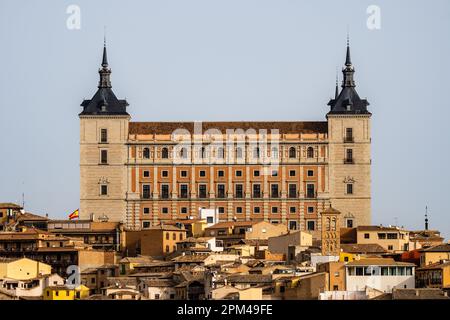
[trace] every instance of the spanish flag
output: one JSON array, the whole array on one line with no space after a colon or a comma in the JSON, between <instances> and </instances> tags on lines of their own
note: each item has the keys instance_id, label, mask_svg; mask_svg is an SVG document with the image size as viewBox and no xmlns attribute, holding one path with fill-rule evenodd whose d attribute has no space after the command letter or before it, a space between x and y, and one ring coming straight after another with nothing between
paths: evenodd
<instances>
[{"instance_id":1,"label":"spanish flag","mask_svg":"<svg viewBox=\"0 0 450 320\"><path fill-rule=\"evenodd\" d=\"M71 220L75 219L79 219L79 209L76 209L76 210L72 212L69 216L70 221Z\"/></svg>"}]
</instances>

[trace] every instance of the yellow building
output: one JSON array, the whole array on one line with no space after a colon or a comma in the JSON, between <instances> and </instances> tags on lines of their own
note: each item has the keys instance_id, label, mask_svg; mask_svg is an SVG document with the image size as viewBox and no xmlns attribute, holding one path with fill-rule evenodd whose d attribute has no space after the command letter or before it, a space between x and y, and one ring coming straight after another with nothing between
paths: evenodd
<instances>
[{"instance_id":1,"label":"yellow building","mask_svg":"<svg viewBox=\"0 0 450 320\"><path fill-rule=\"evenodd\" d=\"M70 288L66 286L51 286L44 289L43 300L78 300L87 298L89 295L89 288L83 285L81 285L75 288Z\"/></svg>"},{"instance_id":2,"label":"yellow building","mask_svg":"<svg viewBox=\"0 0 450 320\"><path fill-rule=\"evenodd\" d=\"M45 275L51 274L51 266L47 264L26 258L0 258L0 278L6 278L18 280L27 280L36 278L40 276Z\"/></svg>"},{"instance_id":3,"label":"yellow building","mask_svg":"<svg viewBox=\"0 0 450 320\"><path fill-rule=\"evenodd\" d=\"M410 237L409 239L410 232L404 229L397 227L389 227L369 225L363 226L358 226L356 230L357 234L357 244L378 244L382 246L386 251L393 253L398 253L410 250Z\"/></svg>"},{"instance_id":4,"label":"yellow building","mask_svg":"<svg viewBox=\"0 0 450 320\"><path fill-rule=\"evenodd\" d=\"M441 262L442 261L449 261L450 259L450 244L446 243L448 244L443 244L419 250L420 254L420 266L422 267Z\"/></svg>"}]
</instances>

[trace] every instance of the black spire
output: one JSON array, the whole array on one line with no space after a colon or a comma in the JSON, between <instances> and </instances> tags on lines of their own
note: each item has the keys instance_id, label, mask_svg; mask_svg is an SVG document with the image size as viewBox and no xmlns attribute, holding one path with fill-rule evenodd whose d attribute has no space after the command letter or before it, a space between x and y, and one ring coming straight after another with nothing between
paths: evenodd
<instances>
[{"instance_id":1,"label":"black spire","mask_svg":"<svg viewBox=\"0 0 450 320\"><path fill-rule=\"evenodd\" d=\"M104 43L102 61L101 68L98 70L100 78L97 91L91 100L84 100L81 105L84 108L80 115L128 115L126 108L128 104L126 100L119 100L115 95L111 88L112 88L110 79L111 71L107 58L106 40L105 38Z\"/></svg>"},{"instance_id":2,"label":"black spire","mask_svg":"<svg viewBox=\"0 0 450 320\"><path fill-rule=\"evenodd\" d=\"M99 69L100 79L98 87L101 88L112 88L110 79L111 71L108 64L107 58L106 39L104 42L103 52L102 63L102 68Z\"/></svg>"},{"instance_id":3,"label":"black spire","mask_svg":"<svg viewBox=\"0 0 450 320\"><path fill-rule=\"evenodd\" d=\"M338 81L338 77L337 68L336 70L336 80L335 93L335 97L334 99L336 100L339 94Z\"/></svg>"},{"instance_id":4,"label":"black spire","mask_svg":"<svg viewBox=\"0 0 450 320\"><path fill-rule=\"evenodd\" d=\"M428 217L427 210L428 212L427 207L427 206L426 206L425 221L425 230L428 230Z\"/></svg>"},{"instance_id":5,"label":"black spire","mask_svg":"<svg viewBox=\"0 0 450 320\"><path fill-rule=\"evenodd\" d=\"M354 79L354 72L355 72L350 56L350 48L349 39L347 35L347 41L346 54L345 65L342 71L343 74L342 89L338 95L336 94L338 90L336 90L335 98L329 101L330 110L329 114L370 114L370 112L366 109L369 104L366 99L361 99L355 89L356 85Z\"/></svg>"}]
</instances>

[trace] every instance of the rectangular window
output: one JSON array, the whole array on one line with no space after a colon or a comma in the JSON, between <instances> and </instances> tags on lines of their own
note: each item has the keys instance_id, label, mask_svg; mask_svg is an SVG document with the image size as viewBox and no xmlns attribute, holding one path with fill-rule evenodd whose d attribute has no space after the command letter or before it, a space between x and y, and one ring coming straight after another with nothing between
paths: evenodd
<instances>
[{"instance_id":1,"label":"rectangular window","mask_svg":"<svg viewBox=\"0 0 450 320\"><path fill-rule=\"evenodd\" d=\"M106 150L101 150L101 164L107 164L108 162L108 151Z\"/></svg>"},{"instance_id":2,"label":"rectangular window","mask_svg":"<svg viewBox=\"0 0 450 320\"><path fill-rule=\"evenodd\" d=\"M289 229L292 230L297 230L297 222L295 221L289 221Z\"/></svg>"},{"instance_id":3,"label":"rectangular window","mask_svg":"<svg viewBox=\"0 0 450 320\"><path fill-rule=\"evenodd\" d=\"M107 129L101 129L101 135L100 139L101 143L107 143L108 140L107 135Z\"/></svg>"},{"instance_id":4,"label":"rectangular window","mask_svg":"<svg viewBox=\"0 0 450 320\"><path fill-rule=\"evenodd\" d=\"M150 208L148 207L144 207L143 210L144 215L145 214L149 214L150 212Z\"/></svg>"},{"instance_id":5,"label":"rectangular window","mask_svg":"<svg viewBox=\"0 0 450 320\"><path fill-rule=\"evenodd\" d=\"M202 170L200 171L199 172L199 176L201 177L205 177L206 175L206 171Z\"/></svg>"},{"instance_id":6,"label":"rectangular window","mask_svg":"<svg viewBox=\"0 0 450 320\"><path fill-rule=\"evenodd\" d=\"M253 198L260 198L261 196L261 189L260 184L254 184L253 187Z\"/></svg>"},{"instance_id":7,"label":"rectangular window","mask_svg":"<svg viewBox=\"0 0 450 320\"><path fill-rule=\"evenodd\" d=\"M388 233L387 235L387 239L398 239L398 234L396 233Z\"/></svg>"},{"instance_id":8,"label":"rectangular window","mask_svg":"<svg viewBox=\"0 0 450 320\"><path fill-rule=\"evenodd\" d=\"M353 184L349 183L346 185L347 189L346 187L347 194L351 194L349 195L353 194Z\"/></svg>"},{"instance_id":9,"label":"rectangular window","mask_svg":"<svg viewBox=\"0 0 450 320\"><path fill-rule=\"evenodd\" d=\"M188 208L186 207L182 207L181 210L182 215L183 214L187 214L188 210Z\"/></svg>"},{"instance_id":10,"label":"rectangular window","mask_svg":"<svg viewBox=\"0 0 450 320\"><path fill-rule=\"evenodd\" d=\"M180 198L188 198L188 185L186 184L181 184L180 187Z\"/></svg>"},{"instance_id":11,"label":"rectangular window","mask_svg":"<svg viewBox=\"0 0 450 320\"><path fill-rule=\"evenodd\" d=\"M222 214L226 211L224 211L224 207L218 207L218 210L219 214Z\"/></svg>"},{"instance_id":12,"label":"rectangular window","mask_svg":"<svg viewBox=\"0 0 450 320\"><path fill-rule=\"evenodd\" d=\"M292 177L296 176L296 171L294 170L290 170L289 172L289 176Z\"/></svg>"},{"instance_id":13,"label":"rectangular window","mask_svg":"<svg viewBox=\"0 0 450 320\"><path fill-rule=\"evenodd\" d=\"M236 207L236 213L241 214L243 211L242 207Z\"/></svg>"},{"instance_id":14,"label":"rectangular window","mask_svg":"<svg viewBox=\"0 0 450 320\"><path fill-rule=\"evenodd\" d=\"M384 233L378 233L378 238L382 240L386 239L386 234Z\"/></svg>"},{"instance_id":15,"label":"rectangular window","mask_svg":"<svg viewBox=\"0 0 450 320\"><path fill-rule=\"evenodd\" d=\"M364 236L365 239L369 239L370 238L370 234L369 233L365 233Z\"/></svg>"},{"instance_id":16,"label":"rectangular window","mask_svg":"<svg viewBox=\"0 0 450 320\"><path fill-rule=\"evenodd\" d=\"M272 207L271 212L274 214L278 213L278 207Z\"/></svg>"},{"instance_id":17,"label":"rectangular window","mask_svg":"<svg viewBox=\"0 0 450 320\"><path fill-rule=\"evenodd\" d=\"M254 207L254 212L255 214L259 214L260 212L260 207Z\"/></svg>"},{"instance_id":18,"label":"rectangular window","mask_svg":"<svg viewBox=\"0 0 450 320\"><path fill-rule=\"evenodd\" d=\"M225 198L225 185L223 184L218 184L217 187L217 198Z\"/></svg>"},{"instance_id":19,"label":"rectangular window","mask_svg":"<svg viewBox=\"0 0 450 320\"><path fill-rule=\"evenodd\" d=\"M187 177L187 171L183 170L183 172L182 170L180 174L181 176L182 177Z\"/></svg>"},{"instance_id":20,"label":"rectangular window","mask_svg":"<svg viewBox=\"0 0 450 320\"><path fill-rule=\"evenodd\" d=\"M161 173L162 177L168 177L168 171L167 170L163 170Z\"/></svg>"},{"instance_id":21,"label":"rectangular window","mask_svg":"<svg viewBox=\"0 0 450 320\"><path fill-rule=\"evenodd\" d=\"M346 226L347 224L347 228L353 228L353 220L351 219L347 219Z\"/></svg>"},{"instance_id":22,"label":"rectangular window","mask_svg":"<svg viewBox=\"0 0 450 320\"><path fill-rule=\"evenodd\" d=\"M315 229L315 221L307 221L307 230L314 231Z\"/></svg>"},{"instance_id":23,"label":"rectangular window","mask_svg":"<svg viewBox=\"0 0 450 320\"><path fill-rule=\"evenodd\" d=\"M167 207L163 207L162 209L162 213L164 214L168 214L169 210Z\"/></svg>"},{"instance_id":24,"label":"rectangular window","mask_svg":"<svg viewBox=\"0 0 450 320\"><path fill-rule=\"evenodd\" d=\"M315 188L314 184L307 184L307 190L306 197L309 198L315 198Z\"/></svg>"},{"instance_id":25,"label":"rectangular window","mask_svg":"<svg viewBox=\"0 0 450 320\"><path fill-rule=\"evenodd\" d=\"M258 170L254 170L254 174L253 172L254 176L255 177L259 177L260 175L260 171Z\"/></svg>"},{"instance_id":26,"label":"rectangular window","mask_svg":"<svg viewBox=\"0 0 450 320\"><path fill-rule=\"evenodd\" d=\"M273 170L272 172L272 176L274 177L278 176L278 171L277 170Z\"/></svg>"},{"instance_id":27,"label":"rectangular window","mask_svg":"<svg viewBox=\"0 0 450 320\"><path fill-rule=\"evenodd\" d=\"M388 245L388 250L392 251L393 249L393 245Z\"/></svg>"},{"instance_id":28,"label":"rectangular window","mask_svg":"<svg viewBox=\"0 0 450 320\"><path fill-rule=\"evenodd\" d=\"M308 178L309 177L313 177L314 175L314 171L312 170L308 170L307 173Z\"/></svg>"},{"instance_id":29,"label":"rectangular window","mask_svg":"<svg viewBox=\"0 0 450 320\"><path fill-rule=\"evenodd\" d=\"M296 207L290 207L289 211L291 214L295 214L296 212Z\"/></svg>"},{"instance_id":30,"label":"rectangular window","mask_svg":"<svg viewBox=\"0 0 450 320\"><path fill-rule=\"evenodd\" d=\"M108 186L106 185L101 185L101 195L103 196L108 194Z\"/></svg>"},{"instance_id":31,"label":"rectangular window","mask_svg":"<svg viewBox=\"0 0 450 320\"><path fill-rule=\"evenodd\" d=\"M313 206L309 206L307 207L307 211L309 214L313 214L314 212L314 207Z\"/></svg>"},{"instance_id":32,"label":"rectangular window","mask_svg":"<svg viewBox=\"0 0 450 320\"><path fill-rule=\"evenodd\" d=\"M236 170L235 173L236 178L237 177L241 177L242 175L242 171L240 170Z\"/></svg>"},{"instance_id":33,"label":"rectangular window","mask_svg":"<svg viewBox=\"0 0 450 320\"><path fill-rule=\"evenodd\" d=\"M199 187L199 198L206 198L207 196L206 184L200 184Z\"/></svg>"},{"instance_id":34,"label":"rectangular window","mask_svg":"<svg viewBox=\"0 0 450 320\"><path fill-rule=\"evenodd\" d=\"M346 128L345 142L353 142L353 129L351 128Z\"/></svg>"},{"instance_id":35,"label":"rectangular window","mask_svg":"<svg viewBox=\"0 0 450 320\"><path fill-rule=\"evenodd\" d=\"M150 177L150 172L148 170L144 170L146 171L143 171L143 177Z\"/></svg>"},{"instance_id":36,"label":"rectangular window","mask_svg":"<svg viewBox=\"0 0 450 320\"><path fill-rule=\"evenodd\" d=\"M218 177L224 177L224 171L223 170L219 170L218 173Z\"/></svg>"},{"instance_id":37,"label":"rectangular window","mask_svg":"<svg viewBox=\"0 0 450 320\"><path fill-rule=\"evenodd\" d=\"M164 199L168 199L169 197L169 185L165 184L162 184L161 187L161 198Z\"/></svg>"},{"instance_id":38,"label":"rectangular window","mask_svg":"<svg viewBox=\"0 0 450 320\"><path fill-rule=\"evenodd\" d=\"M271 197L274 198L278 198L279 196L278 188L278 184L272 184L271 187Z\"/></svg>"},{"instance_id":39,"label":"rectangular window","mask_svg":"<svg viewBox=\"0 0 450 320\"><path fill-rule=\"evenodd\" d=\"M297 196L297 188L296 184L289 184L289 190L288 197L291 198L296 198Z\"/></svg>"},{"instance_id":40,"label":"rectangular window","mask_svg":"<svg viewBox=\"0 0 450 320\"><path fill-rule=\"evenodd\" d=\"M346 154L345 163L353 163L353 149L346 149Z\"/></svg>"},{"instance_id":41,"label":"rectangular window","mask_svg":"<svg viewBox=\"0 0 450 320\"><path fill-rule=\"evenodd\" d=\"M150 222L148 221L144 221L143 224L143 228L145 229L150 228Z\"/></svg>"},{"instance_id":42,"label":"rectangular window","mask_svg":"<svg viewBox=\"0 0 450 320\"><path fill-rule=\"evenodd\" d=\"M243 198L243 185L241 184L236 184L235 187L235 197L238 198Z\"/></svg>"},{"instance_id":43,"label":"rectangular window","mask_svg":"<svg viewBox=\"0 0 450 320\"><path fill-rule=\"evenodd\" d=\"M146 184L144 185L143 186L143 192L142 197L145 199L149 199L150 197L150 185Z\"/></svg>"}]
</instances>

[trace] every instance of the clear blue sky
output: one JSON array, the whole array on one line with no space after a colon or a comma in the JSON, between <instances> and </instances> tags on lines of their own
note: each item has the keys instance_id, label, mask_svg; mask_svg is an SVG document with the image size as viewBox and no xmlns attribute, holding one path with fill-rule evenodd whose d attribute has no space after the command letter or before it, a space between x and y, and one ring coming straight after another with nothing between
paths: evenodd
<instances>
[{"instance_id":1,"label":"clear blue sky","mask_svg":"<svg viewBox=\"0 0 450 320\"><path fill-rule=\"evenodd\" d=\"M430 210L430 227L440 229L446 237L450 237L450 190L449 149L450 7L449 0L424 1L248 0L70 1L52 0L30 1L0 0L0 151L0 201L20 201L24 191L27 211L62 218L79 206L79 105L84 98L90 98L96 90L104 30L106 24L109 59L112 70L113 89L119 98L127 98L134 121L188 120L325 120L328 98L333 95L336 67L342 67L344 60L347 26L350 30L352 53L358 92L371 102L373 130L373 224L399 224L411 229L422 228L426 203ZM70 30L66 28L67 8L72 3L81 8L81 30ZM381 30L369 30L366 25L368 5L377 4L381 10Z\"/></svg>"}]
</instances>

